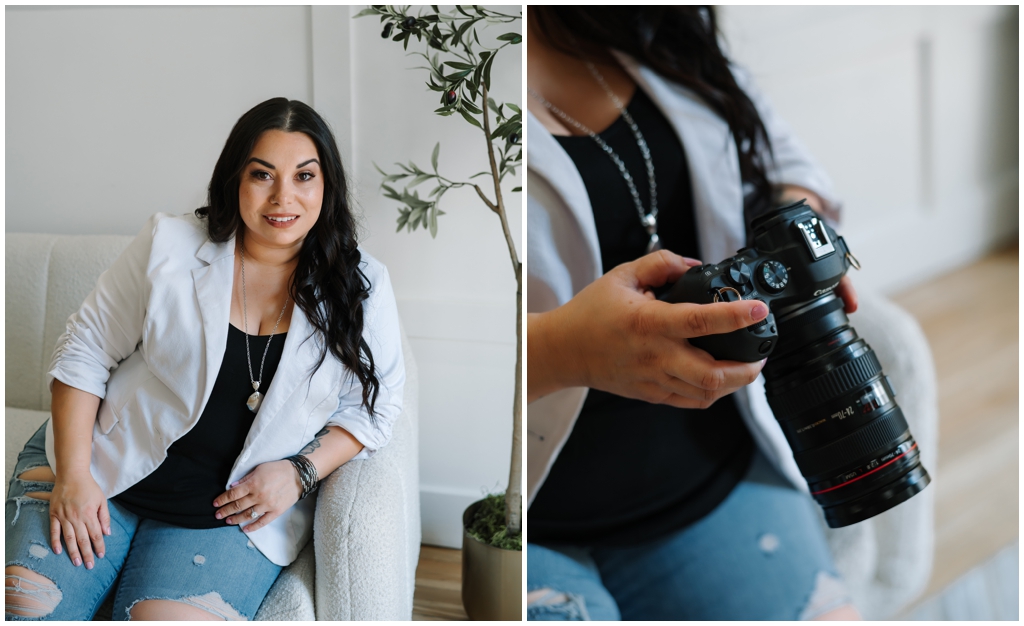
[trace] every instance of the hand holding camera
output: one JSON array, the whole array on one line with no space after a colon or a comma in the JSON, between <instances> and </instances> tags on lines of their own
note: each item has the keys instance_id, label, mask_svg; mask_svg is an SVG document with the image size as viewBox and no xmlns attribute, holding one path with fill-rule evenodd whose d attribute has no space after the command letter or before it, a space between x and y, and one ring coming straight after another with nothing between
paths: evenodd
<instances>
[{"instance_id":1,"label":"hand holding camera","mask_svg":"<svg viewBox=\"0 0 1024 626\"><path fill-rule=\"evenodd\" d=\"M530 314L528 322L528 396L530 401L564 387L585 386L632 398L684 408L703 408L757 379L763 364L720 361L691 345L691 338L740 330L764 319L769 309L760 302L719 303L707 306L667 304L656 299L651 290L678 279L697 262L662 250L616 267L585 288L563 306L542 314Z\"/></svg>"}]
</instances>

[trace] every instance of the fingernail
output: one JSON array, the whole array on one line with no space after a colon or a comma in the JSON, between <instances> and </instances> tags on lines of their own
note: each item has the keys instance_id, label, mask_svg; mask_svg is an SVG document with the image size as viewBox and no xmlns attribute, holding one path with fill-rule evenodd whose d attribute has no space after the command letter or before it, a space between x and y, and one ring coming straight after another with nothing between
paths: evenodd
<instances>
[{"instance_id":1,"label":"fingernail","mask_svg":"<svg viewBox=\"0 0 1024 626\"><path fill-rule=\"evenodd\" d=\"M104 552L100 552L96 555L100 558L104 558L105 554Z\"/></svg>"},{"instance_id":2,"label":"fingernail","mask_svg":"<svg viewBox=\"0 0 1024 626\"><path fill-rule=\"evenodd\" d=\"M73 562L76 567L81 565L81 559L76 557Z\"/></svg>"},{"instance_id":3,"label":"fingernail","mask_svg":"<svg viewBox=\"0 0 1024 626\"><path fill-rule=\"evenodd\" d=\"M107 535L111 535L112 533L110 527L106 527L108 528L105 528L105 534Z\"/></svg>"},{"instance_id":4,"label":"fingernail","mask_svg":"<svg viewBox=\"0 0 1024 626\"><path fill-rule=\"evenodd\" d=\"M238 485L239 483L239 481L235 481L229 485L231 486L229 487L233 487L232 488Z\"/></svg>"},{"instance_id":5,"label":"fingernail","mask_svg":"<svg viewBox=\"0 0 1024 626\"><path fill-rule=\"evenodd\" d=\"M58 546L55 550L55 554L60 555L62 552L62 550L60 546Z\"/></svg>"},{"instance_id":6,"label":"fingernail","mask_svg":"<svg viewBox=\"0 0 1024 626\"><path fill-rule=\"evenodd\" d=\"M764 366L766 362L767 359L766 358L761 360L761 365Z\"/></svg>"},{"instance_id":7,"label":"fingernail","mask_svg":"<svg viewBox=\"0 0 1024 626\"><path fill-rule=\"evenodd\" d=\"M695 259L687 257L683 257L684 261L691 265L702 265L702 261Z\"/></svg>"},{"instance_id":8,"label":"fingernail","mask_svg":"<svg viewBox=\"0 0 1024 626\"><path fill-rule=\"evenodd\" d=\"M768 316L768 310L766 306L762 304L756 304L751 311L751 316L753 320L758 321Z\"/></svg>"},{"instance_id":9,"label":"fingernail","mask_svg":"<svg viewBox=\"0 0 1024 626\"><path fill-rule=\"evenodd\" d=\"M222 519L222 517L223 517L221 513L218 513L215 515L216 519Z\"/></svg>"},{"instance_id":10,"label":"fingernail","mask_svg":"<svg viewBox=\"0 0 1024 626\"><path fill-rule=\"evenodd\" d=\"M213 503L214 508L215 507L219 507L220 505L219 501L215 500Z\"/></svg>"},{"instance_id":11,"label":"fingernail","mask_svg":"<svg viewBox=\"0 0 1024 626\"><path fill-rule=\"evenodd\" d=\"M86 569L90 570L93 569L93 563L91 562L87 562L85 566L86 568Z\"/></svg>"}]
</instances>

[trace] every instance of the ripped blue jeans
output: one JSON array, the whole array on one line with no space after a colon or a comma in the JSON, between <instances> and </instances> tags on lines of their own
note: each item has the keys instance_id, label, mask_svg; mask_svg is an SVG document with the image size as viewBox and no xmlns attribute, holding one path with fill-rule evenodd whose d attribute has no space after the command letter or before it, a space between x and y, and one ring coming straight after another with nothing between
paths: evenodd
<instances>
[{"instance_id":1,"label":"ripped blue jeans","mask_svg":"<svg viewBox=\"0 0 1024 626\"><path fill-rule=\"evenodd\" d=\"M113 620L128 620L133 604L148 599L173 600L197 607L226 620L252 619L282 568L266 558L237 526L200 530L183 528L137 516L112 500L108 500L112 535L104 537L105 558L96 558L93 570L72 564L65 545L59 555L50 550L49 501L28 497L26 493L52 491L53 483L25 481L17 478L29 469L48 466L44 449L45 423L20 452L5 504L5 566L19 565L43 576L54 584L40 585L20 577L5 576L6 591L24 594L35 601L26 603L21 615L6 613L6 620L90 620L107 597L113 592ZM31 610L29 604L46 608Z\"/></svg>"},{"instance_id":2,"label":"ripped blue jeans","mask_svg":"<svg viewBox=\"0 0 1024 626\"><path fill-rule=\"evenodd\" d=\"M537 592L528 605L528 620L809 620L852 602L838 576L824 537L822 515L810 498L792 487L758 451L745 478L717 508L699 521L667 537L632 547L611 547L527 544L528 592Z\"/></svg>"}]
</instances>

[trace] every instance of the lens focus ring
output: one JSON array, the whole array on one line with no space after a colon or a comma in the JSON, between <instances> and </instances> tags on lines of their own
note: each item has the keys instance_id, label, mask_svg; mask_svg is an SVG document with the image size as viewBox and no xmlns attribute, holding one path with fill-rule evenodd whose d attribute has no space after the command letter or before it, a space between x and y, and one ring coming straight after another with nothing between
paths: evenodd
<instances>
[{"instance_id":1,"label":"lens focus ring","mask_svg":"<svg viewBox=\"0 0 1024 626\"><path fill-rule=\"evenodd\" d=\"M862 459L884 446L894 444L909 428L900 408L896 406L891 412L850 434L819 448L793 454L798 466L805 477L813 477L822 473L834 473L848 465Z\"/></svg>"},{"instance_id":2,"label":"lens focus ring","mask_svg":"<svg viewBox=\"0 0 1024 626\"><path fill-rule=\"evenodd\" d=\"M842 395L862 385L883 371L873 350L869 350L856 358L829 372L778 396L768 396L768 401L776 418L781 421L792 419L805 411Z\"/></svg>"}]
</instances>

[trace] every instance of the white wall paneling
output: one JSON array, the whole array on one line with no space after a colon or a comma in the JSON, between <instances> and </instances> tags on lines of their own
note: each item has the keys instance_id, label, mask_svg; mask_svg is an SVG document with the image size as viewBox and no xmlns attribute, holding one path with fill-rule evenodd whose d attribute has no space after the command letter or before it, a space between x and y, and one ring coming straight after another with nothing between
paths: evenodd
<instances>
[{"instance_id":1,"label":"white wall paneling","mask_svg":"<svg viewBox=\"0 0 1024 626\"><path fill-rule=\"evenodd\" d=\"M309 7L7 7L6 12L6 231L134 235L148 216L157 211L184 213L202 205L211 171L232 125L243 112L267 98L281 95L311 103L333 127L346 166L364 248L388 266L401 315L417 357L421 375L420 445L424 541L441 545L461 546L461 510L484 492L504 489L508 471L515 356L515 281L499 221L469 189L447 194L438 237L432 240L426 231L394 233L397 206L379 196L380 177L371 163L390 169L394 160L429 164L434 142L441 141L441 172L458 181L486 168L486 145L482 134L459 118L435 116L436 96L424 87L426 75L398 44L381 39L377 17L351 18L361 7L319 6ZM519 48L504 51L492 69L493 97L520 104L522 66ZM503 186L512 232L521 250L521 197L510 190L522 180L518 177ZM512 29L499 25L491 30L490 39Z\"/></svg>"},{"instance_id":2,"label":"white wall paneling","mask_svg":"<svg viewBox=\"0 0 1024 626\"><path fill-rule=\"evenodd\" d=\"M846 206L842 233L865 268L853 277L859 287L895 292L967 262L1018 236L1017 7L858 7L723 7L721 13L724 33L735 60L750 69L779 112L829 171Z\"/></svg>"}]
</instances>

